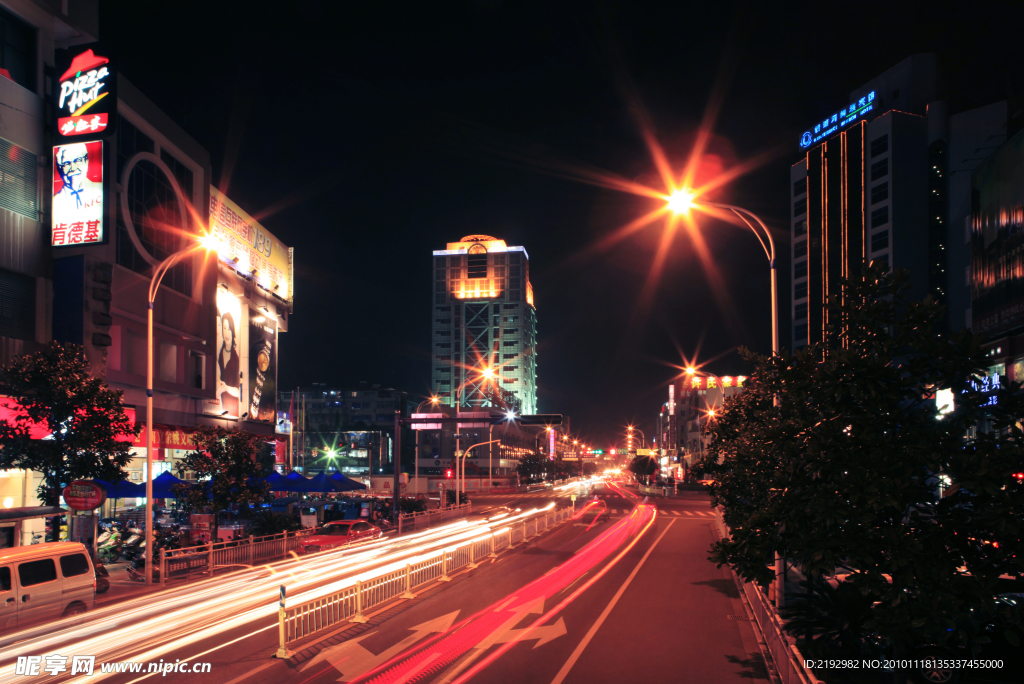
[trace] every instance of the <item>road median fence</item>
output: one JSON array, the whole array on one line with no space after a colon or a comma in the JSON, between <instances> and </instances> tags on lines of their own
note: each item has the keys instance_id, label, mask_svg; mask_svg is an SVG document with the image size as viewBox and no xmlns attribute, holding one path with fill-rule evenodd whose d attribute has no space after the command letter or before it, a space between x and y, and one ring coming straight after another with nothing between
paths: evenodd
<instances>
[{"instance_id":1,"label":"road median fence","mask_svg":"<svg viewBox=\"0 0 1024 684\"><path fill-rule=\"evenodd\" d=\"M286 532L274 535L244 538L231 541L214 543L165 551L161 554L159 580L160 584L165 584L168 579L184 579L203 574L209 574L215 569L234 566L250 566L284 558L300 546L302 538L310 534L313 530L301 530L296 532Z\"/></svg>"},{"instance_id":2,"label":"road median fence","mask_svg":"<svg viewBox=\"0 0 1024 684\"><path fill-rule=\"evenodd\" d=\"M812 672L804 667L805 659L796 646L795 641L785 630L783 622L777 611L763 591L755 584L744 581L733 573L742 590L765 642L766 647L775 666L778 677L782 684L821 684ZM721 510L716 508L715 513L721 534L725 539L731 535L722 517Z\"/></svg>"},{"instance_id":3,"label":"road median fence","mask_svg":"<svg viewBox=\"0 0 1024 684\"><path fill-rule=\"evenodd\" d=\"M373 576L362 575L351 585L330 595L301 602L291 606L286 605L286 587L280 586L279 617L279 648L276 654L277 658L290 658L293 654L288 648L289 644L323 630L345 623L366 623L364 611L394 599L411 599L416 597L413 590L433 581L450 581L452 573L465 568L476 568L478 561L496 556L498 552L530 539L571 517L573 512L570 507L539 514L528 519L491 531L452 547L435 551L427 557L414 563L388 566Z\"/></svg>"},{"instance_id":4,"label":"road median fence","mask_svg":"<svg viewBox=\"0 0 1024 684\"><path fill-rule=\"evenodd\" d=\"M400 515L398 522L398 534L424 529L438 523L472 514L472 503L466 503L458 506Z\"/></svg>"}]
</instances>

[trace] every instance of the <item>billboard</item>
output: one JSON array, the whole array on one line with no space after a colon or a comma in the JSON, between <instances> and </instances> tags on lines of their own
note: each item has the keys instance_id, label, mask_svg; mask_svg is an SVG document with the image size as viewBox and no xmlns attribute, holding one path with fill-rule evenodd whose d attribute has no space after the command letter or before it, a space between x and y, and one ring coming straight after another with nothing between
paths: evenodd
<instances>
[{"instance_id":1,"label":"billboard","mask_svg":"<svg viewBox=\"0 0 1024 684\"><path fill-rule=\"evenodd\" d=\"M971 244L972 330L977 334L987 336L1009 331L1024 324L1024 133L1012 138L974 171L972 178L972 221Z\"/></svg>"},{"instance_id":2,"label":"billboard","mask_svg":"<svg viewBox=\"0 0 1024 684\"><path fill-rule=\"evenodd\" d=\"M277 337L276 320L257 310L249 310L249 399L248 416L249 420L274 421L276 414L276 377Z\"/></svg>"},{"instance_id":3,"label":"billboard","mask_svg":"<svg viewBox=\"0 0 1024 684\"><path fill-rule=\"evenodd\" d=\"M241 395L241 343L239 338L242 311L239 298L222 288L218 287L216 299L217 308L215 378L215 397L204 401L203 412L207 414L236 418L241 414L239 410Z\"/></svg>"},{"instance_id":4,"label":"billboard","mask_svg":"<svg viewBox=\"0 0 1024 684\"><path fill-rule=\"evenodd\" d=\"M286 301L292 301L293 282L292 269L292 251L238 206L217 189L211 185L209 230L218 240L218 256L222 262L242 275L251 278L264 289Z\"/></svg>"},{"instance_id":5,"label":"billboard","mask_svg":"<svg viewBox=\"0 0 1024 684\"><path fill-rule=\"evenodd\" d=\"M113 131L116 120L116 75L109 58L95 54L92 48L87 49L73 48L78 52L58 50L56 55L57 71L61 73L53 95L56 114L57 133L59 138L79 138L104 135Z\"/></svg>"},{"instance_id":6,"label":"billboard","mask_svg":"<svg viewBox=\"0 0 1024 684\"><path fill-rule=\"evenodd\" d=\"M51 223L51 245L55 247L100 243L104 241L104 195L103 188L104 158L102 141L63 144L53 148L52 200Z\"/></svg>"}]
</instances>

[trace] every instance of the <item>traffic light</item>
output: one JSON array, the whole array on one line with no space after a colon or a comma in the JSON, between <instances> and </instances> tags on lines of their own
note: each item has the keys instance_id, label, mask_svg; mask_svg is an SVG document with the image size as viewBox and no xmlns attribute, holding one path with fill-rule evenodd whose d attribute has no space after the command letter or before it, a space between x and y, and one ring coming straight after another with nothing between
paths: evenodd
<instances>
[{"instance_id":1,"label":"traffic light","mask_svg":"<svg viewBox=\"0 0 1024 684\"><path fill-rule=\"evenodd\" d=\"M446 478L452 478L453 475L452 470L448 469L450 470L446 470Z\"/></svg>"}]
</instances>

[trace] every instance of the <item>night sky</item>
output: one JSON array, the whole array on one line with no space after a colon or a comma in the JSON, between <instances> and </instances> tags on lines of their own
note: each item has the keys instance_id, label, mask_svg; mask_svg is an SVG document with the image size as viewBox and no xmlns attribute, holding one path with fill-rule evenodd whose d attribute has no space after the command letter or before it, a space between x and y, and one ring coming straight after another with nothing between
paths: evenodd
<instances>
[{"instance_id":1,"label":"night sky","mask_svg":"<svg viewBox=\"0 0 1024 684\"><path fill-rule=\"evenodd\" d=\"M736 347L771 350L767 258L749 231L703 218L700 226L718 273L708 275L685 232L678 233L653 297L641 297L663 224L651 226L606 251L593 249L602 237L656 207L658 202L577 181L596 169L662 189L638 123L646 119L677 172L683 169L702 119L717 108L703 174L760 159L758 167L710 196L758 212L774 230L780 258L780 327L783 346L789 346L788 167L799 158L799 133L845 104L849 92L914 52L937 52L951 114L1010 97L1012 114L1024 100L1024 64L1018 36L1024 15L1020 2L958 3L505 2L362 3L324 2L259 3L255 2L101 2L101 40L119 55L121 72L212 153L215 183L296 252L295 312L280 345L279 385L383 383L423 397L430 392L431 251L469 234L490 234L528 250L538 315L538 410L571 415L573 429L595 444L615 442L628 421L650 434L681 351L721 375L750 373Z\"/></svg>"}]
</instances>

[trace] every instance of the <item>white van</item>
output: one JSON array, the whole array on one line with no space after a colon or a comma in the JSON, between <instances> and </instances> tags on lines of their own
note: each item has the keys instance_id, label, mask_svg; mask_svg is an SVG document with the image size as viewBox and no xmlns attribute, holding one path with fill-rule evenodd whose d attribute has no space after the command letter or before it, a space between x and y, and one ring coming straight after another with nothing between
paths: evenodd
<instances>
[{"instance_id":1,"label":"white van","mask_svg":"<svg viewBox=\"0 0 1024 684\"><path fill-rule=\"evenodd\" d=\"M86 547L77 542L50 542L31 545L0 549L0 629L8 629L18 626L84 613L94 606L96 583L95 570Z\"/></svg>"}]
</instances>

